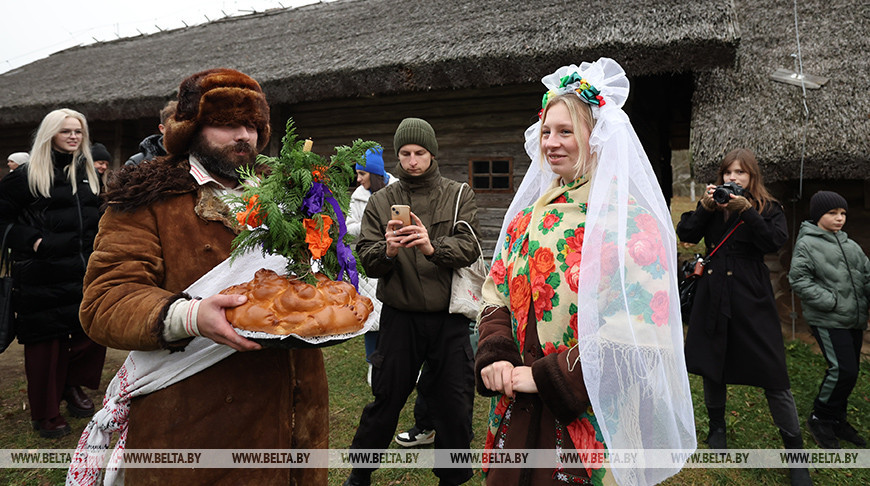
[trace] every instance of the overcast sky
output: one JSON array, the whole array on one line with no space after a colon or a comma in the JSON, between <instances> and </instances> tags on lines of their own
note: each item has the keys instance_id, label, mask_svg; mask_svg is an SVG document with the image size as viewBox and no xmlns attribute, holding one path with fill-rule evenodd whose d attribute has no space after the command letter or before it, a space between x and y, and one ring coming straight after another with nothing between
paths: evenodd
<instances>
[{"instance_id":1,"label":"overcast sky","mask_svg":"<svg viewBox=\"0 0 870 486\"><path fill-rule=\"evenodd\" d=\"M87 0L71 1L49 0L4 0L2 9L4 22L0 32L0 74L45 57L55 52L79 45L156 32L160 29L167 30L206 22L227 16L236 16L267 9L297 6L314 3L319 0Z\"/></svg>"}]
</instances>

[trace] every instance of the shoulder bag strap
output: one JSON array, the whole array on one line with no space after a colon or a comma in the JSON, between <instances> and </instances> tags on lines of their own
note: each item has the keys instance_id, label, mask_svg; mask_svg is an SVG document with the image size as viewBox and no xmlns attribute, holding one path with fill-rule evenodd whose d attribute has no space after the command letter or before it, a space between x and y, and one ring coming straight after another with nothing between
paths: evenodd
<instances>
[{"instance_id":1,"label":"shoulder bag strap","mask_svg":"<svg viewBox=\"0 0 870 486\"><path fill-rule=\"evenodd\" d=\"M745 222L741 220L734 225L730 231L710 253L705 259L705 261L709 262L709 260L722 246L738 227Z\"/></svg>"},{"instance_id":2,"label":"shoulder bag strap","mask_svg":"<svg viewBox=\"0 0 870 486\"><path fill-rule=\"evenodd\" d=\"M462 183L459 188L457 195L456 200L454 215L454 222L453 226L455 231L455 227L458 221L458 211L460 204L462 191L465 185L466 187L466 183Z\"/></svg>"},{"instance_id":3,"label":"shoulder bag strap","mask_svg":"<svg viewBox=\"0 0 870 486\"><path fill-rule=\"evenodd\" d=\"M2 244L0 244L0 251L3 251L0 254L0 273L7 270L6 266L7 266L11 259L9 256L9 251L6 246L7 237L14 223L9 223L6 227L3 234L2 240Z\"/></svg>"},{"instance_id":4,"label":"shoulder bag strap","mask_svg":"<svg viewBox=\"0 0 870 486\"><path fill-rule=\"evenodd\" d=\"M463 182L458 190L454 215L453 231L455 234L455 229L457 224L464 224L470 231L476 242L479 249L479 258L483 258L482 249L479 240L473 229L468 222L462 220L458 220L458 211L460 204L461 196L463 189L468 184Z\"/></svg>"}]
</instances>

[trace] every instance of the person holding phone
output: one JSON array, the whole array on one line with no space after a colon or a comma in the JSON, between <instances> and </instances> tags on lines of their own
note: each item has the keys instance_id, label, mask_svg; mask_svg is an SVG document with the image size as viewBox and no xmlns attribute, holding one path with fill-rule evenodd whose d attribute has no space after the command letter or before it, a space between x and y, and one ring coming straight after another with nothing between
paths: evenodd
<instances>
[{"instance_id":1,"label":"person holding phone","mask_svg":"<svg viewBox=\"0 0 870 486\"><path fill-rule=\"evenodd\" d=\"M420 118L405 118L399 125L393 138L398 162L394 170L399 180L372 195L364 212L356 250L369 277L378 278L377 298L383 303L378 344L372 356L372 392L375 398L363 411L351 448L385 450L393 438L400 412L414 387L422 364L427 363L431 373L427 386L428 394L439 397L438 406L429 410L436 431L435 448L456 450L468 449L472 435L471 420L474 392L473 354L468 332L468 318L448 312L453 269L471 265L480 255L473 234L466 228L453 229L453 212L461 184L441 176L437 160L438 145L432 125ZM466 221L478 231L477 209L473 191L462 191L458 219ZM443 485L461 484L472 477L472 468L437 468L433 471ZM349 486L370 485L373 468L358 465L343 484ZM408 206L409 221L398 220L392 212L393 206Z\"/></svg>"}]
</instances>

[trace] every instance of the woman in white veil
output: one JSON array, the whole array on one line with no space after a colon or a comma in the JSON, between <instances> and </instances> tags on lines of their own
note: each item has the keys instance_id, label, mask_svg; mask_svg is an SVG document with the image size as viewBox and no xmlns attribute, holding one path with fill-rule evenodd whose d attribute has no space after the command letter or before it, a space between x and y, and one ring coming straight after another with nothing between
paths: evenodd
<instances>
[{"instance_id":1,"label":"woman in white veil","mask_svg":"<svg viewBox=\"0 0 870 486\"><path fill-rule=\"evenodd\" d=\"M612 59L602 58L595 62L563 67L541 80L548 89L542 104L541 120L527 129L525 149L533 161L505 217L492 268L483 288L485 307L480 320L480 343L475 365L480 393L493 398L486 449L616 450L677 449L692 452L696 446L693 410L682 349L682 332L676 278L676 240L670 215L653 170L622 107L628 95L629 83L622 68ZM574 471L561 463L550 468L488 469L488 484L544 484L565 482L655 484L678 472L683 463L646 465L640 457L631 468L611 468L609 464L586 463Z\"/></svg>"}]
</instances>

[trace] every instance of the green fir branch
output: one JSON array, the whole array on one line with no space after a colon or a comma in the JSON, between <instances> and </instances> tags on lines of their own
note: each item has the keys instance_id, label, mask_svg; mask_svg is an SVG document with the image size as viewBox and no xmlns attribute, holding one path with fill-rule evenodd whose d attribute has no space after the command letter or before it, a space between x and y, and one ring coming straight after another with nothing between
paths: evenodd
<instances>
[{"instance_id":1,"label":"green fir branch","mask_svg":"<svg viewBox=\"0 0 870 486\"><path fill-rule=\"evenodd\" d=\"M288 118L279 157L258 156L257 161L260 168L243 168L239 171L245 188L241 196L229 196L224 199L235 213L244 212L252 198L256 198L258 213L263 217L261 227L243 229L233 242L232 257L257 248L265 254L280 254L288 259L287 273L312 284L317 283L312 268L313 263L306 238L304 219L314 219L322 230L321 214L329 216L334 222L327 232L334 242L316 265L318 270L333 280L339 278L340 267L336 250L340 229L339 218L346 219L350 203L350 186L355 182L355 164L363 163L366 150L378 146L376 142L356 140L349 146L339 146L328 160L311 151L303 151L305 142L297 137L293 120ZM317 180L325 184L343 212L342 217L336 214L331 204L325 201L319 213L308 216L302 208L303 201ZM351 249L357 261L356 266L360 275L365 275L352 245L354 238L346 233L344 241ZM265 165L266 171L260 170Z\"/></svg>"}]
</instances>

